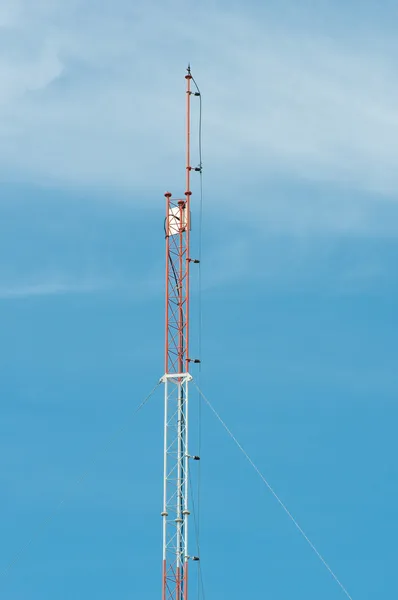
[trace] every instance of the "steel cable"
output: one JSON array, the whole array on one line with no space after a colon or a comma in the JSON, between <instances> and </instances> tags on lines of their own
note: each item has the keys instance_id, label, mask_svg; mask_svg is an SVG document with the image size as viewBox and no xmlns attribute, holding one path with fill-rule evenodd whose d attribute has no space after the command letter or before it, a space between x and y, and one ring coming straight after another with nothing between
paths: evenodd
<instances>
[{"instance_id":1,"label":"steel cable","mask_svg":"<svg viewBox=\"0 0 398 600\"><path fill-rule=\"evenodd\" d=\"M123 421L123 425L114 433L110 435L101 448L95 455L91 462L90 467L83 472L73 483L64 497L46 517L39 524L36 530L23 546L17 551L0 573L1 578L6 577L32 543L39 538L53 520L65 503L72 497L79 485L83 483L89 476L93 467L97 462L100 454L108 450L113 445L128 426L129 420L137 414L145 405L153 395L161 382L160 380L153 389L131 414L126 417Z\"/></svg>"},{"instance_id":2,"label":"steel cable","mask_svg":"<svg viewBox=\"0 0 398 600\"><path fill-rule=\"evenodd\" d=\"M323 557L301 527L283 502L276 493L265 477L246 451L231 431L199 387L195 384L200 394L205 402L224 428L236 445L259 476L292 522L305 540L325 567L349 600L353 600L351 596L345 587L341 582Z\"/></svg>"}]
</instances>

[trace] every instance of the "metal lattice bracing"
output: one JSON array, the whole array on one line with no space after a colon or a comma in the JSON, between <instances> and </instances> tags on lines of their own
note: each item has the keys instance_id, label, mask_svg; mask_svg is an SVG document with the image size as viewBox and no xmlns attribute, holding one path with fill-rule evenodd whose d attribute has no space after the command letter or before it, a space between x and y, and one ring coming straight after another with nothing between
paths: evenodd
<instances>
[{"instance_id":1,"label":"metal lattice bracing","mask_svg":"<svg viewBox=\"0 0 398 600\"><path fill-rule=\"evenodd\" d=\"M189 203L189 195L186 200L173 200L170 193L166 193L166 221L165 225L166 235L166 331L165 372L172 373L188 371L189 361L188 353L189 309Z\"/></svg>"},{"instance_id":2,"label":"metal lattice bracing","mask_svg":"<svg viewBox=\"0 0 398 600\"><path fill-rule=\"evenodd\" d=\"M165 429L164 470L165 474L163 508L162 516L163 520L163 600L177 600L188 599L188 518L189 514L188 505L188 486L189 482L188 471L188 385L191 378L190 374L181 374L180 378L172 375L164 375L165 395Z\"/></svg>"},{"instance_id":3,"label":"metal lattice bracing","mask_svg":"<svg viewBox=\"0 0 398 600\"><path fill-rule=\"evenodd\" d=\"M186 116L187 122L186 179L185 198L174 200L169 192L165 194L166 204L165 232L166 238L166 316L165 349L165 373L163 380L165 388L164 417L164 472L163 521L163 583L162 600L188 600L188 519L189 515L188 504L189 479L188 474L188 390L191 377L189 373L189 289L190 253L190 123L191 74L189 68L186 77Z\"/></svg>"}]
</instances>

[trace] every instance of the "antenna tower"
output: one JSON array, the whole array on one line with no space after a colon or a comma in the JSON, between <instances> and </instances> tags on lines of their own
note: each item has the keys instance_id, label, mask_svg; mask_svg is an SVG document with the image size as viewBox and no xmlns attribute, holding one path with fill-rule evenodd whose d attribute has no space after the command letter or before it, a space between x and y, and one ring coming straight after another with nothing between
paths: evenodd
<instances>
[{"instance_id":1,"label":"antenna tower","mask_svg":"<svg viewBox=\"0 0 398 600\"><path fill-rule=\"evenodd\" d=\"M188 435L189 431L188 412L189 384L192 379L190 372L190 363L201 361L191 359L189 352L189 338L190 264L200 262L191 258L190 247L191 214L190 209L191 192L190 188L191 170L201 171L201 165L197 169L192 168L190 148L191 96L200 94L191 91L192 74L188 65L186 80L186 185L183 199L173 199L170 192L165 193L166 203L165 236L166 240L166 286L165 335L165 373L162 379L164 386L164 486L162 519L163 517L163 565L162 600L188 600L188 560L200 560L188 554L189 484L189 460L199 460L198 456L190 456L188 449Z\"/></svg>"}]
</instances>

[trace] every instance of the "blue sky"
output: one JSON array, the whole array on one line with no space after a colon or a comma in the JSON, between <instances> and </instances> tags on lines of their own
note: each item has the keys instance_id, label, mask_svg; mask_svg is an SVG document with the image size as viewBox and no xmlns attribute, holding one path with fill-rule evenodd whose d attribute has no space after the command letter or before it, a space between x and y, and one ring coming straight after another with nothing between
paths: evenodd
<instances>
[{"instance_id":1,"label":"blue sky","mask_svg":"<svg viewBox=\"0 0 398 600\"><path fill-rule=\"evenodd\" d=\"M397 416L396 332L398 225L398 88L396 26L398 9L392 1L312 2L235 2L125 1L2 0L0 11L0 180L0 282L1 380L0 457L1 568L34 536L33 541L11 571L0 576L1 595L10 600L109 598L159 597L161 568L162 400L161 390L135 419L125 419L162 375L164 298L164 191L184 192L184 70L189 60L202 90L204 114L203 315L202 388L349 591L354 600L396 596L397 480ZM273 597L337 600L344 595L208 410L203 406L201 554L206 598ZM37 537L36 528L66 495L69 500ZM193 184L193 238L197 247L198 189ZM193 340L197 338L197 278L193 277ZM102 452L104 441L125 423L127 428L110 448ZM193 395L192 450L195 454L197 397ZM74 482L88 468L90 477L78 488Z\"/></svg>"}]
</instances>

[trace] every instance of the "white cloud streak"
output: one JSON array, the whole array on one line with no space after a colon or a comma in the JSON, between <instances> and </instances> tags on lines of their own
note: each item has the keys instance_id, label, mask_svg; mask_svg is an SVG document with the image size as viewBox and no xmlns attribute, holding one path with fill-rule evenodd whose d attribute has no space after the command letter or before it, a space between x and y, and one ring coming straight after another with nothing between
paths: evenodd
<instances>
[{"instance_id":1,"label":"white cloud streak","mask_svg":"<svg viewBox=\"0 0 398 600\"><path fill-rule=\"evenodd\" d=\"M21 299L39 296L47 296L88 293L96 292L104 289L104 284L92 282L50 282L28 283L16 283L8 285L4 285L0 286L0 300L15 299L21 298Z\"/></svg>"}]
</instances>

